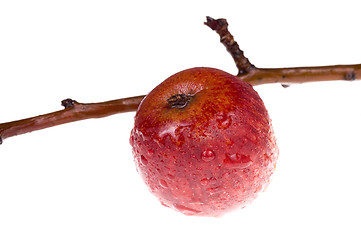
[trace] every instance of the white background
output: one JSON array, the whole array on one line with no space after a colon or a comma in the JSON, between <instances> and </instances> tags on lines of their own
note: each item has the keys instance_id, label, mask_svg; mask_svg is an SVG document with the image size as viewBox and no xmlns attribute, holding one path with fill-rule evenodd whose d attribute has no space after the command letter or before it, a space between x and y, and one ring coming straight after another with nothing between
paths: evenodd
<instances>
[{"instance_id":1,"label":"white background","mask_svg":"<svg viewBox=\"0 0 361 240\"><path fill-rule=\"evenodd\" d=\"M102 119L82 121L6 139L0 147L0 239L138 239L142 238L160 239L360 239L361 127L361 82L341 82L303 84L284 89L279 85L257 86L257 90L263 99L272 118L280 149L278 166L271 185L252 205L219 218L188 217L164 207L149 193L136 171L128 139L133 122L134 113L121 114ZM215 67L233 73L237 72L233 61L219 41L218 35L202 24L207 16L228 18L231 31L249 59L258 67L287 67L361 63L359 1L279 1L106 1L38 1L4 1L0 2L0 123L62 109L59 101L69 97L82 102L96 102L145 94L170 75L187 68L199 66Z\"/></svg>"}]
</instances>

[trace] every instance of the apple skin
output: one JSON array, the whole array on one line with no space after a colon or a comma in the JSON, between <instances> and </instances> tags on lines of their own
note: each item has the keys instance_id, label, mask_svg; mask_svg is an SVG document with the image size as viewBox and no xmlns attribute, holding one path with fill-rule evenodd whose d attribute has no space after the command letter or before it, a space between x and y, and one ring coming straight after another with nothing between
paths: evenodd
<instances>
[{"instance_id":1,"label":"apple skin","mask_svg":"<svg viewBox=\"0 0 361 240\"><path fill-rule=\"evenodd\" d=\"M269 116L263 102L251 85L228 73L217 69L201 67L184 70L168 78L148 94L141 103L135 116L135 122L130 139L137 169L149 189L160 201L164 205L174 209L186 215L219 216L235 208L241 208L255 199L258 193L265 189L269 182L271 176L274 172L278 155L278 148Z\"/></svg>"}]
</instances>

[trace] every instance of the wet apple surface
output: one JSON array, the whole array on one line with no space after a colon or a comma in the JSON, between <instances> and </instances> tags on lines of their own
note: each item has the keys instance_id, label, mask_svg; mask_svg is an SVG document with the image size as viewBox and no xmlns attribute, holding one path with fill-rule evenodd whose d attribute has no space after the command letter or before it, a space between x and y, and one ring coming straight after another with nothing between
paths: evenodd
<instances>
[{"instance_id":1,"label":"wet apple surface","mask_svg":"<svg viewBox=\"0 0 361 240\"><path fill-rule=\"evenodd\" d=\"M251 85L228 73L212 68L193 68L178 73L168 78L148 94L141 103L135 117L135 123L130 139L138 171L153 194L160 200L162 204L188 215L219 216L232 209L242 207L256 198L257 194L267 186L274 171L278 154L278 150L270 119L266 109L260 97Z\"/></svg>"}]
</instances>

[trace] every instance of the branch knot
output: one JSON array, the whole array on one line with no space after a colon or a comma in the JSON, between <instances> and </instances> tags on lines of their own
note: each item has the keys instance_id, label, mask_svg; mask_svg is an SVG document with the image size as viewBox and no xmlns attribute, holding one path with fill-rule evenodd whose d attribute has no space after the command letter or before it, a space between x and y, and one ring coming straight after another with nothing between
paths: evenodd
<instances>
[{"instance_id":1,"label":"branch knot","mask_svg":"<svg viewBox=\"0 0 361 240\"><path fill-rule=\"evenodd\" d=\"M61 105L66 109L73 107L76 102L76 101L73 100L73 99L67 98L69 99L65 99L61 101Z\"/></svg>"}]
</instances>

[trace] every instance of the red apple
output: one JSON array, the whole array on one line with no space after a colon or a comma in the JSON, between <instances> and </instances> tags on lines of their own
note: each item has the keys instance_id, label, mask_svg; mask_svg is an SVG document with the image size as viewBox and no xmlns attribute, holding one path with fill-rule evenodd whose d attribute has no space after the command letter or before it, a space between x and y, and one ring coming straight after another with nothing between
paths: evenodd
<instances>
[{"instance_id":1,"label":"red apple","mask_svg":"<svg viewBox=\"0 0 361 240\"><path fill-rule=\"evenodd\" d=\"M278 153L276 142L268 113L260 97L251 85L230 74L223 71L211 68L193 68L178 73L170 77L160 84L146 96L138 108L135 118L135 123L130 140L138 171L153 194L160 200L162 204L188 215L218 216L234 208L243 207L254 199L268 184L271 176L274 172Z\"/></svg>"}]
</instances>

